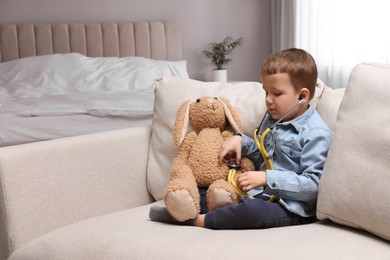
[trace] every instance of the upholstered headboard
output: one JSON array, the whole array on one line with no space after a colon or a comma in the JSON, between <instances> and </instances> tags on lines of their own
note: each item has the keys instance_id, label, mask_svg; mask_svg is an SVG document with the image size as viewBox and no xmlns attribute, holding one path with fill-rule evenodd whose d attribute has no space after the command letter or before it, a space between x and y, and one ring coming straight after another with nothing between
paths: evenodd
<instances>
[{"instance_id":1,"label":"upholstered headboard","mask_svg":"<svg viewBox=\"0 0 390 260\"><path fill-rule=\"evenodd\" d=\"M92 57L111 57L140 56L148 58L164 60L178 60L182 59L181 35L179 26L173 22L167 22L156 21L152 22L85 23L33 24L6 24L0 25L0 61L3 62L19 58L57 53L66 53L75 52Z\"/></svg>"}]
</instances>

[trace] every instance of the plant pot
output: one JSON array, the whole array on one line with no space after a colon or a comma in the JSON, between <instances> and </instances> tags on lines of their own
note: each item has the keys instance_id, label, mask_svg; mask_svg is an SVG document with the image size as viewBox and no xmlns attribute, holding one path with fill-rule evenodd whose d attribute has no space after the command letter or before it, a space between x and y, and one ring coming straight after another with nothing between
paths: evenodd
<instances>
[{"instance_id":1,"label":"plant pot","mask_svg":"<svg viewBox=\"0 0 390 260\"><path fill-rule=\"evenodd\" d=\"M214 70L213 73L213 81L225 83L227 82L227 70L225 69L221 70Z\"/></svg>"}]
</instances>

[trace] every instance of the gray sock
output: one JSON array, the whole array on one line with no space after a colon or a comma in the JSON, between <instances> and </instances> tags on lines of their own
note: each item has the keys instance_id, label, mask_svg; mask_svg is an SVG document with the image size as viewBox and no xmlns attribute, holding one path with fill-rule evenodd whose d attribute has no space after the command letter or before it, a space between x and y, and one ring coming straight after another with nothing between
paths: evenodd
<instances>
[{"instance_id":1,"label":"gray sock","mask_svg":"<svg viewBox=\"0 0 390 260\"><path fill-rule=\"evenodd\" d=\"M166 207L155 205L150 208L149 217L152 221L168 223L168 224L183 225L194 226L195 224L195 220L193 219L187 220L183 222L178 221L173 218L169 213Z\"/></svg>"}]
</instances>

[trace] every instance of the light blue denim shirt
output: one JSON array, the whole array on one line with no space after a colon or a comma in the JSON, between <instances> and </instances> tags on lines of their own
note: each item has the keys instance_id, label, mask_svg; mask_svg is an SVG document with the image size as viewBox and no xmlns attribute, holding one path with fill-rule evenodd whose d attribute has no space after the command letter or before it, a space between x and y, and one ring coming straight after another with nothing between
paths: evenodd
<instances>
[{"instance_id":1,"label":"light blue denim shirt","mask_svg":"<svg viewBox=\"0 0 390 260\"><path fill-rule=\"evenodd\" d=\"M332 133L326 124L319 115L313 108L309 107L309 109L302 115L290 121L278 123L265 138L264 145L273 163L274 170L266 170L267 176L267 185L264 191L265 194L277 196L280 204L290 211L304 217L315 216L319 182L331 142L332 137ZM242 155L252 160L257 170L265 170L264 161L253 139L247 136L243 135L242 144ZM259 132L261 133L274 122L269 116L262 125Z\"/></svg>"}]
</instances>

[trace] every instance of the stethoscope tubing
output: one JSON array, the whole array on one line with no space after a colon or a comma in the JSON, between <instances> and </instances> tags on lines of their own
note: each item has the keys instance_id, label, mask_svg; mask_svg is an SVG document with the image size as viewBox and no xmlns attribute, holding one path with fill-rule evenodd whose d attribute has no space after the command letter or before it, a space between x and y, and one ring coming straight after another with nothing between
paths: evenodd
<instances>
[{"instance_id":1,"label":"stethoscope tubing","mask_svg":"<svg viewBox=\"0 0 390 260\"><path fill-rule=\"evenodd\" d=\"M264 142L265 138L272 130L277 124L281 122L302 104L306 100L302 99L288 111L280 118L269 127L261 133L258 133L260 128L264 122L267 117L271 114L268 112L266 113L260 123L258 128L255 129L254 134L254 140L257 147L260 153L263 158L267 168L268 169L273 171L274 167L272 161L266 149L265 150ZM235 190L240 196L247 196L253 198L246 193L241 190L237 185L235 181L236 172L236 168L231 168L229 171L228 180ZM275 201L278 198L272 194L268 201L271 202ZM258 139L260 134L260 140Z\"/></svg>"}]
</instances>

